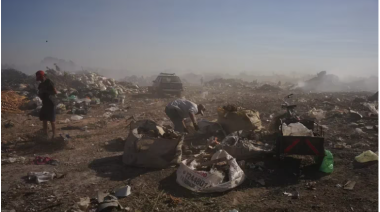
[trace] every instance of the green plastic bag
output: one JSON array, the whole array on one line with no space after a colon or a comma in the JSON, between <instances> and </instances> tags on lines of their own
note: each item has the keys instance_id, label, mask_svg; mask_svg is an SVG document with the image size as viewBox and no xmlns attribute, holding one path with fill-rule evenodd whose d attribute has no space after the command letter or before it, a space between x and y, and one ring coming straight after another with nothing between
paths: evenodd
<instances>
[{"instance_id":1,"label":"green plastic bag","mask_svg":"<svg viewBox=\"0 0 380 212\"><path fill-rule=\"evenodd\" d=\"M325 173L332 173L333 171L333 164L334 162L332 153L328 150L325 150L325 157L324 157L321 165L319 170Z\"/></svg>"}]
</instances>

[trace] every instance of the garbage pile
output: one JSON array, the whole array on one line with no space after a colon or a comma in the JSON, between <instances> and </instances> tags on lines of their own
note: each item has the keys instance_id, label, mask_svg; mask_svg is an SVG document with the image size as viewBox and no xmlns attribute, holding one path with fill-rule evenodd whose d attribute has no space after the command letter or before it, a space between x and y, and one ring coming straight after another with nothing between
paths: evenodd
<instances>
[{"instance_id":1,"label":"garbage pile","mask_svg":"<svg viewBox=\"0 0 380 212\"><path fill-rule=\"evenodd\" d=\"M96 73L90 72L84 72L71 74L66 72L62 73L61 71L48 71L48 76L51 80L57 84L56 87L58 90L65 89L72 89L85 91L89 92L93 91L97 91L113 93L120 94L138 92L135 90L140 88L139 87L130 83L125 84L125 83L116 82L114 79L108 78L105 77Z\"/></svg>"},{"instance_id":2,"label":"garbage pile","mask_svg":"<svg viewBox=\"0 0 380 212\"><path fill-rule=\"evenodd\" d=\"M24 90L28 88L27 85L35 83L35 79L30 76L29 76L22 72L14 69L2 69L1 74L1 78L2 90Z\"/></svg>"},{"instance_id":3,"label":"garbage pile","mask_svg":"<svg viewBox=\"0 0 380 212\"><path fill-rule=\"evenodd\" d=\"M228 152L232 156L238 160L250 158L257 158L268 154L272 154L272 146L264 143L259 139L262 139L261 135L250 131L243 130L239 130L228 135L220 142L215 142L217 143L215 147L217 149L222 149Z\"/></svg>"},{"instance_id":4,"label":"garbage pile","mask_svg":"<svg viewBox=\"0 0 380 212\"><path fill-rule=\"evenodd\" d=\"M131 126L131 130L126 140L124 149L123 160L124 164L132 166L150 168L164 168L174 164L179 164L182 158L182 146L184 138L172 130L157 125L154 121L148 120L141 120L136 122L132 121L130 125Z\"/></svg>"},{"instance_id":5,"label":"garbage pile","mask_svg":"<svg viewBox=\"0 0 380 212\"><path fill-rule=\"evenodd\" d=\"M218 122L223 128L226 132L227 133L232 133L236 131L243 130L251 130L260 131L262 128L261 120L260 119L260 115L258 111L244 109L244 108L239 107L232 105L227 105L222 108L218 108L217 110L218 114Z\"/></svg>"},{"instance_id":6,"label":"garbage pile","mask_svg":"<svg viewBox=\"0 0 380 212\"><path fill-rule=\"evenodd\" d=\"M185 160L181 162L180 166L177 170L177 183L182 186L192 191L203 193L219 192L223 192L229 190L238 186L243 183L245 179L245 175L243 171L239 166L235 158L234 158L225 151L221 150L212 155L200 154L191 159Z\"/></svg>"},{"instance_id":7,"label":"garbage pile","mask_svg":"<svg viewBox=\"0 0 380 212\"><path fill-rule=\"evenodd\" d=\"M4 112L17 113L21 112L20 107L26 103L28 102L28 101L25 96L22 96L13 91L2 91L1 94L1 111Z\"/></svg>"},{"instance_id":8,"label":"garbage pile","mask_svg":"<svg viewBox=\"0 0 380 212\"><path fill-rule=\"evenodd\" d=\"M113 79L107 78L96 73L84 71L75 73L61 72L57 66L55 70L50 68L46 71L48 78L54 82L57 93L56 97L57 101L57 109L59 113L67 110L74 114L81 115L85 115L87 111L83 104L100 104L100 101L109 102L119 102L125 98L124 94L130 94L145 93L146 89L141 89L136 85L126 82L118 82ZM38 103L37 91L38 83L33 75L29 76L21 72L14 69L2 69L2 90L11 90L16 91L23 96L31 100L30 105L27 105L24 109L35 109L42 105ZM4 97L8 98L3 100L2 107L2 111L17 111L21 103L25 102L18 101L20 98L5 96Z\"/></svg>"}]
</instances>

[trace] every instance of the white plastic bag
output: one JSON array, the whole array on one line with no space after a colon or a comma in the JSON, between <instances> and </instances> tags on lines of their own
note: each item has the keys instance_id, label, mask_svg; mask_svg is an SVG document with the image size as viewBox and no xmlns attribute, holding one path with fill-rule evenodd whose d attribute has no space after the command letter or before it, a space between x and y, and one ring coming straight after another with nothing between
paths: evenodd
<instances>
[{"instance_id":1,"label":"white plastic bag","mask_svg":"<svg viewBox=\"0 0 380 212\"><path fill-rule=\"evenodd\" d=\"M304 126L303 124L298 122L299 123L292 123L288 125L287 126L284 122L282 126L282 130L283 136L313 136L313 134L312 130L309 129Z\"/></svg>"},{"instance_id":2,"label":"white plastic bag","mask_svg":"<svg viewBox=\"0 0 380 212\"><path fill-rule=\"evenodd\" d=\"M32 101L38 106L36 107L41 106L42 106L42 100L38 97L35 97L35 99L34 97Z\"/></svg>"},{"instance_id":3,"label":"white plastic bag","mask_svg":"<svg viewBox=\"0 0 380 212\"><path fill-rule=\"evenodd\" d=\"M314 108L312 109L308 112L309 116L310 116L318 120L321 120L325 118L325 116L326 112L321 109L318 109Z\"/></svg>"},{"instance_id":4,"label":"white plastic bag","mask_svg":"<svg viewBox=\"0 0 380 212\"><path fill-rule=\"evenodd\" d=\"M104 110L114 112L119 110L119 108L117 107L111 107Z\"/></svg>"},{"instance_id":5,"label":"white plastic bag","mask_svg":"<svg viewBox=\"0 0 380 212\"><path fill-rule=\"evenodd\" d=\"M368 103L364 103L363 105L367 107L373 114L378 115L378 112L374 104Z\"/></svg>"},{"instance_id":6,"label":"white plastic bag","mask_svg":"<svg viewBox=\"0 0 380 212\"><path fill-rule=\"evenodd\" d=\"M73 115L75 116L71 116L71 120L74 121L78 121L83 119L83 117L78 115Z\"/></svg>"},{"instance_id":7,"label":"white plastic bag","mask_svg":"<svg viewBox=\"0 0 380 212\"><path fill-rule=\"evenodd\" d=\"M113 114L111 112L107 112L103 114L103 117L108 118Z\"/></svg>"},{"instance_id":8,"label":"white plastic bag","mask_svg":"<svg viewBox=\"0 0 380 212\"><path fill-rule=\"evenodd\" d=\"M70 120L68 119L64 119L66 120L59 120L58 123L61 124L66 124L70 122Z\"/></svg>"},{"instance_id":9,"label":"white plastic bag","mask_svg":"<svg viewBox=\"0 0 380 212\"><path fill-rule=\"evenodd\" d=\"M203 193L222 192L229 190L236 187L242 183L245 179L245 175L243 171L239 166L234 158L225 151L224 150L220 150L212 156L211 160L215 160L221 158L227 158L227 162L229 166L229 181L223 183L223 176L219 172L215 172L215 170L207 172L205 171L199 171L192 169L192 167L186 165L187 160L182 161L177 171L177 183L186 188L192 191Z\"/></svg>"}]
</instances>

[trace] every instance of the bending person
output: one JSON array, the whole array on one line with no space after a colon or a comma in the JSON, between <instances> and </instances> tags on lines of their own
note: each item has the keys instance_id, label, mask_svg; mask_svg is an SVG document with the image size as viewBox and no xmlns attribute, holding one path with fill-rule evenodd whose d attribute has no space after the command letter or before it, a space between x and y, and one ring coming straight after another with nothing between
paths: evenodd
<instances>
[{"instance_id":1,"label":"bending person","mask_svg":"<svg viewBox=\"0 0 380 212\"><path fill-rule=\"evenodd\" d=\"M205 109L204 105L200 104L198 105L192 102L187 100L178 99L172 102L171 102L166 106L165 111L166 114L174 124L174 130L180 132L188 132L188 131L187 127L186 129L185 118L191 117L190 118L193 123L195 130L199 130L196 119L196 115L200 114L203 116Z\"/></svg>"}]
</instances>

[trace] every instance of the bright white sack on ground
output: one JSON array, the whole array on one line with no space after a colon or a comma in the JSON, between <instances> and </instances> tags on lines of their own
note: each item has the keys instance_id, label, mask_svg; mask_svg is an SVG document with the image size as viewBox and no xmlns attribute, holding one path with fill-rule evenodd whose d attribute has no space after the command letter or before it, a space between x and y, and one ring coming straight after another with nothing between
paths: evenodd
<instances>
[{"instance_id":1,"label":"bright white sack on ground","mask_svg":"<svg viewBox=\"0 0 380 212\"><path fill-rule=\"evenodd\" d=\"M186 188L192 191L202 193L223 192L229 190L238 186L243 183L245 179L245 175L243 171L239 166L234 158L225 151L224 150L220 150L212 156L211 160L215 160L221 158L227 158L228 160L227 162L229 166L229 181L221 183L223 179L218 175L209 171L198 171L186 165L187 160L182 161L177 171L177 183Z\"/></svg>"}]
</instances>

